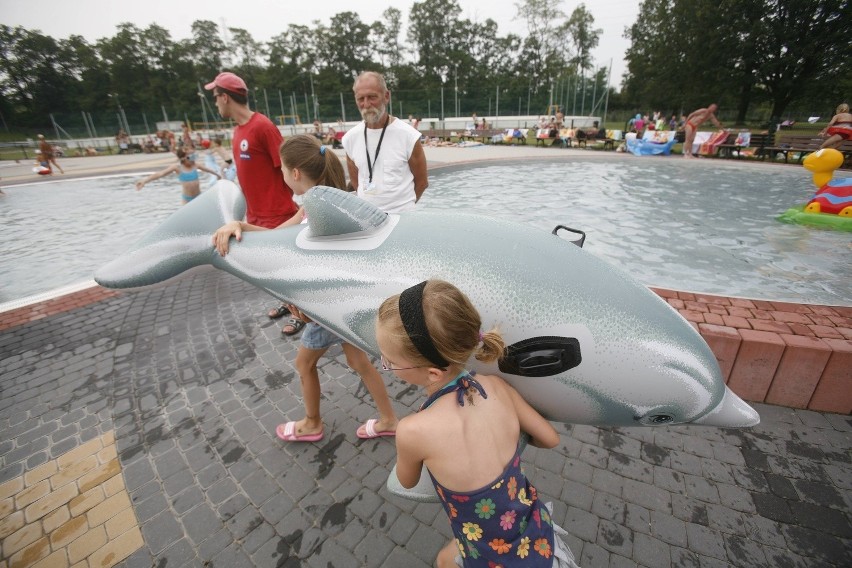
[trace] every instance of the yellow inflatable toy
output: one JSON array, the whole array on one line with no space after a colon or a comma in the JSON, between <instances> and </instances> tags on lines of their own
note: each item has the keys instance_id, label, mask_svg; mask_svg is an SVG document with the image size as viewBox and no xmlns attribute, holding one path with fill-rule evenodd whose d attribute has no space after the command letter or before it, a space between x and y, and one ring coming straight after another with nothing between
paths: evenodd
<instances>
[{"instance_id":1,"label":"yellow inflatable toy","mask_svg":"<svg viewBox=\"0 0 852 568\"><path fill-rule=\"evenodd\" d=\"M809 155L803 160L803 166L813 173L813 182L819 189L807 204L789 209L779 217L780 221L852 231L852 178L832 179L833 172L843 164L843 154L835 149L825 148Z\"/></svg>"}]
</instances>

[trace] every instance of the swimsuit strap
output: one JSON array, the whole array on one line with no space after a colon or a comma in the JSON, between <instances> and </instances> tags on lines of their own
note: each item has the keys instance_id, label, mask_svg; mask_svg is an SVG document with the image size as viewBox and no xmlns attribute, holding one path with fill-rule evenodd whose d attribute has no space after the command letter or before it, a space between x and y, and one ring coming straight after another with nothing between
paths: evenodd
<instances>
[{"instance_id":1,"label":"swimsuit strap","mask_svg":"<svg viewBox=\"0 0 852 568\"><path fill-rule=\"evenodd\" d=\"M468 392L471 389L476 389L482 397L487 399L487 395L480 383L474 379L475 371L469 371L465 370L438 391L434 393L423 403L418 411L426 409L440 397L451 392L456 392L459 406L464 406L464 396L468 393L468 401L472 403L472 394Z\"/></svg>"}]
</instances>

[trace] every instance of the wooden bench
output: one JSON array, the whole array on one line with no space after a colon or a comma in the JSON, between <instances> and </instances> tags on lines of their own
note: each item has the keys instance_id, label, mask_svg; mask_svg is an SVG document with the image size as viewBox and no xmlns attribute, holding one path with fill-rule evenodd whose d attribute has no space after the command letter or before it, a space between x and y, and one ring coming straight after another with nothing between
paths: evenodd
<instances>
[{"instance_id":1,"label":"wooden bench","mask_svg":"<svg viewBox=\"0 0 852 568\"><path fill-rule=\"evenodd\" d=\"M515 129L502 129L497 131L495 135L499 135L503 136L503 141L497 143L510 143L513 145L517 142L520 144L526 144L526 135L530 133L529 129L523 128L517 128ZM506 141L506 137L509 136L508 130L512 130L513 132L510 139ZM521 135L519 136L515 136L515 131Z\"/></svg>"},{"instance_id":2,"label":"wooden bench","mask_svg":"<svg viewBox=\"0 0 852 568\"><path fill-rule=\"evenodd\" d=\"M734 157L734 150L738 159L744 156L743 150L747 148L754 151L754 156L759 156L767 145L771 143L772 137L767 132L757 133L750 133L750 138L749 143L746 147L735 143L739 133L735 132L730 134L724 143L716 147L718 157L722 157L729 158Z\"/></svg>"},{"instance_id":3,"label":"wooden bench","mask_svg":"<svg viewBox=\"0 0 852 568\"><path fill-rule=\"evenodd\" d=\"M771 158L778 153L783 154L785 163L789 163L789 157L791 153L799 153L797 163L801 163L806 155L819 150L826 139L815 135L793 135L785 133L778 133L776 140L774 145L764 147L759 155L764 159L768 156ZM852 159L852 141L846 140L841 143L836 149L844 155L844 163L849 163Z\"/></svg>"},{"instance_id":4,"label":"wooden bench","mask_svg":"<svg viewBox=\"0 0 852 568\"><path fill-rule=\"evenodd\" d=\"M574 138L568 140L568 147L572 147L572 143L575 143L578 148L582 147L587 149L590 142L594 145L602 141L604 150L613 150L615 140L611 138L600 138L596 137L596 133L592 134L582 129L577 129Z\"/></svg>"},{"instance_id":5,"label":"wooden bench","mask_svg":"<svg viewBox=\"0 0 852 568\"><path fill-rule=\"evenodd\" d=\"M504 134L504 129L481 129L479 130L466 130L459 133L459 140L461 141L468 140L479 141L484 144L491 142L493 136Z\"/></svg>"},{"instance_id":6,"label":"wooden bench","mask_svg":"<svg viewBox=\"0 0 852 568\"><path fill-rule=\"evenodd\" d=\"M559 135L558 130L554 128L552 129L542 128L536 130L536 134L535 138L536 142L536 146L542 146L549 145L545 142L550 142L549 146L562 145L563 142Z\"/></svg>"},{"instance_id":7,"label":"wooden bench","mask_svg":"<svg viewBox=\"0 0 852 568\"><path fill-rule=\"evenodd\" d=\"M762 148L758 155L764 160L767 156L771 158L779 153L783 154L785 163L788 163L790 154L795 153L800 154L796 163L801 163L805 155L819 150L825 139L814 135L795 135L783 133L778 133L774 145L769 145Z\"/></svg>"},{"instance_id":8,"label":"wooden bench","mask_svg":"<svg viewBox=\"0 0 852 568\"><path fill-rule=\"evenodd\" d=\"M431 139L436 138L440 140L451 141L453 134L458 135L457 131L453 130L445 129L431 129L422 132L422 135Z\"/></svg>"}]
</instances>

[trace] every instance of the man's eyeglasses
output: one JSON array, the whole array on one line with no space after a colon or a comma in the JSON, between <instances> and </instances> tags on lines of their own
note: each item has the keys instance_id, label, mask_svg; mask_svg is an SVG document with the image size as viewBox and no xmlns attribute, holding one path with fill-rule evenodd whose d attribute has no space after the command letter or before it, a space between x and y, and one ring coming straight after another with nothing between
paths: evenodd
<instances>
[{"instance_id":1,"label":"man's eyeglasses","mask_svg":"<svg viewBox=\"0 0 852 568\"><path fill-rule=\"evenodd\" d=\"M213 96L214 100L218 99L218 97L222 96L226 93L213 93Z\"/></svg>"},{"instance_id":2,"label":"man's eyeglasses","mask_svg":"<svg viewBox=\"0 0 852 568\"><path fill-rule=\"evenodd\" d=\"M384 355L380 355L381 368L386 371L397 371L414 369L419 368L424 368L424 366L416 366L400 368L398 367L393 367L391 363L386 359Z\"/></svg>"}]
</instances>

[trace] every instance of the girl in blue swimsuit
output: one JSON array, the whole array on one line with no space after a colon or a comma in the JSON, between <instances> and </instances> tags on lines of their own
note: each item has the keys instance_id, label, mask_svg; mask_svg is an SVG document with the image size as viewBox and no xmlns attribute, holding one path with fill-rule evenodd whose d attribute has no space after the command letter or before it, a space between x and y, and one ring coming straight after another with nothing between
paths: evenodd
<instances>
[{"instance_id":1,"label":"girl in blue swimsuit","mask_svg":"<svg viewBox=\"0 0 852 568\"><path fill-rule=\"evenodd\" d=\"M498 566L576 567L572 553L558 536L565 532L552 521L550 505L544 505L521 469L519 441L522 430L530 436L529 444L550 449L559 443L558 433L511 386L495 375L478 375L464 368L471 355L484 362L495 362L503 353L504 342L496 328L482 334L480 316L467 297L451 283L430 279L386 300L379 309L376 331L383 369L393 371L402 381L422 387L428 396L418 412L400 420L396 429L397 474L402 487L411 488L418 483L424 464L450 521L454 539L438 553L437 566L479 567Z\"/></svg>"},{"instance_id":2,"label":"girl in blue swimsuit","mask_svg":"<svg viewBox=\"0 0 852 568\"><path fill-rule=\"evenodd\" d=\"M184 204L188 203L200 194L200 186L198 169L211 174L221 179L221 175L219 173L201 165L197 165L188 157L186 152L181 149L176 152L179 162L176 164L149 176L143 180L136 182L136 189L140 190L149 182L160 178L172 173L178 174L178 178L182 185L182 199Z\"/></svg>"}]
</instances>

